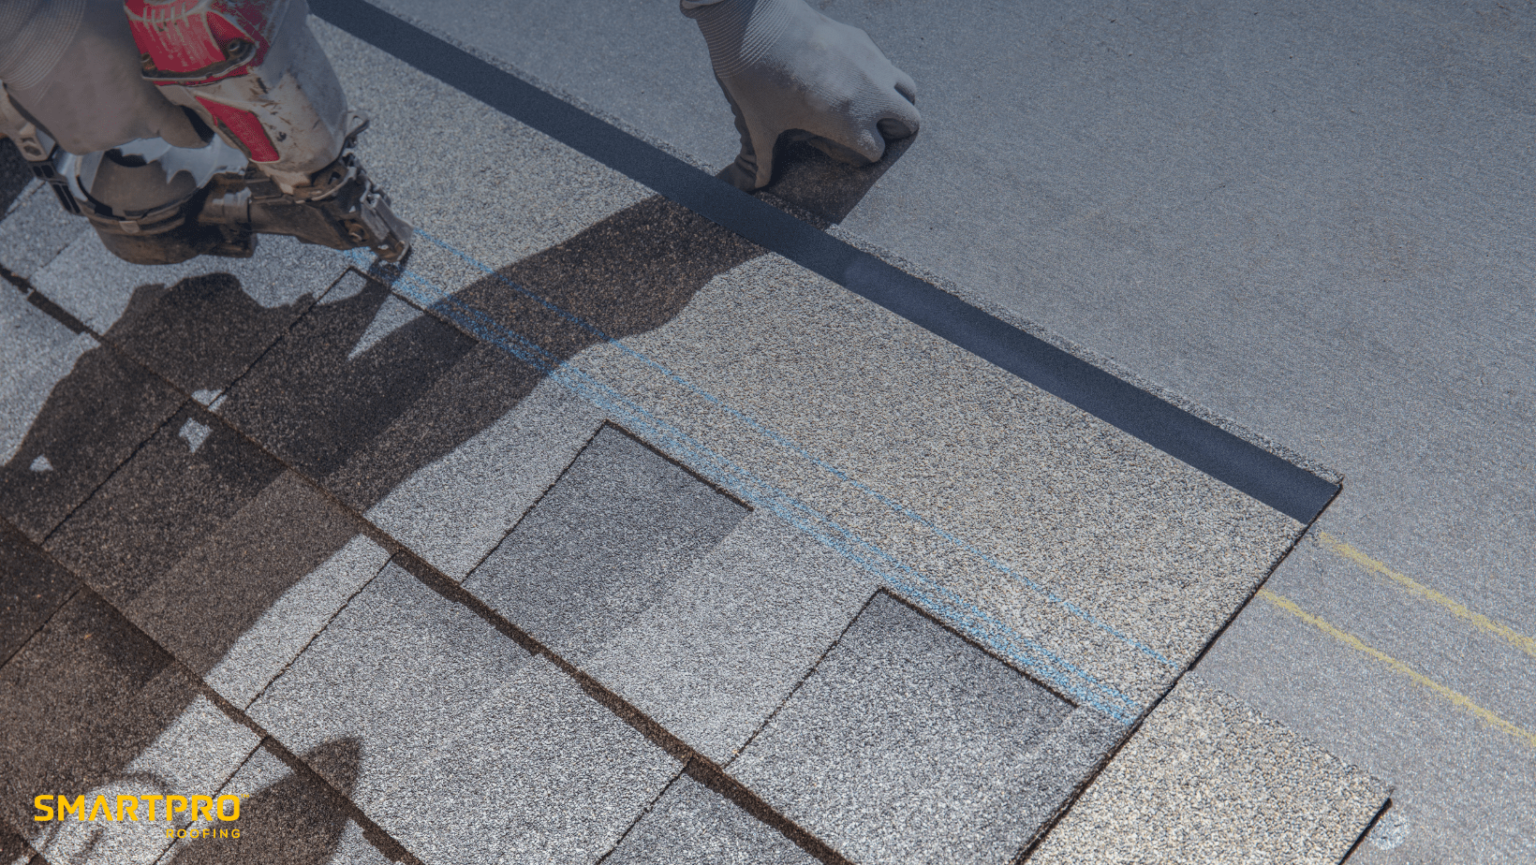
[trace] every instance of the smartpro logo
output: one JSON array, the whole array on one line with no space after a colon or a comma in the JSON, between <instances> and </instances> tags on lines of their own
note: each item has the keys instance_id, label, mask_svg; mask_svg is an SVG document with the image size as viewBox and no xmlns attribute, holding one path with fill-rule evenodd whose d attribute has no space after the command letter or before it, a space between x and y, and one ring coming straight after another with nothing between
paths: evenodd
<instances>
[{"instance_id":1,"label":"smartpro logo","mask_svg":"<svg viewBox=\"0 0 1536 865\"><path fill-rule=\"evenodd\" d=\"M221 795L216 798L202 795L115 795L115 802L104 795L97 795L88 808L86 797L42 794L33 799L37 812L33 818L35 822L67 821L72 817L75 822L94 822L99 820L121 822L147 822L163 819L168 824L176 822L179 815L184 815L187 820L210 823L216 820L228 823L236 821L240 818L240 797L236 795ZM176 829L173 825L166 825L166 837L199 838L240 838L240 827Z\"/></svg>"}]
</instances>

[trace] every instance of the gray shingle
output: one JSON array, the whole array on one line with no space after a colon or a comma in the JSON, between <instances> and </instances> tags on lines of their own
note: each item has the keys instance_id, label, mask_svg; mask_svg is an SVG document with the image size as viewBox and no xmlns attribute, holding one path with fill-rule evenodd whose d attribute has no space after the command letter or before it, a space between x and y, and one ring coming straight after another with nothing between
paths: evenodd
<instances>
[{"instance_id":1,"label":"gray shingle","mask_svg":"<svg viewBox=\"0 0 1536 865\"><path fill-rule=\"evenodd\" d=\"M391 489L384 498L368 510L365 517L449 577L461 581L502 539L556 480L602 423L601 412L558 385L544 380L519 403L445 455L421 467Z\"/></svg>"},{"instance_id":2,"label":"gray shingle","mask_svg":"<svg viewBox=\"0 0 1536 865\"><path fill-rule=\"evenodd\" d=\"M88 809L101 794L114 806L116 794L209 794L223 784L259 742L254 732L231 721L200 695L168 655L88 589L74 596L29 644L0 670L0 818L32 840L33 846L56 861L114 865L149 865L169 843L163 832L164 822L34 822L33 798L41 793L85 796Z\"/></svg>"},{"instance_id":3,"label":"gray shingle","mask_svg":"<svg viewBox=\"0 0 1536 865\"><path fill-rule=\"evenodd\" d=\"M421 316L390 332L354 357L352 353L386 303L393 303L386 287L370 281L355 293L333 302L316 304L230 391L220 411L232 424L265 445L288 464L314 479L324 479L363 452L475 346L475 341L431 317ZM335 492L362 511L370 504L344 483Z\"/></svg>"},{"instance_id":4,"label":"gray shingle","mask_svg":"<svg viewBox=\"0 0 1536 865\"><path fill-rule=\"evenodd\" d=\"M27 296L6 284L0 294L0 389L0 461L9 461L56 384L68 374L79 357L98 344L90 334L77 334L27 300Z\"/></svg>"},{"instance_id":5,"label":"gray shingle","mask_svg":"<svg viewBox=\"0 0 1536 865\"><path fill-rule=\"evenodd\" d=\"M271 286L270 274L247 275L261 281L248 286L237 277L218 269L212 260L203 265L213 272L190 275L172 282L106 287L107 291L129 293L129 302L118 319L104 332L102 338L188 393L219 394L245 372L310 306L329 284L321 280L340 276L340 264L327 258L314 262L262 261L268 267L320 267L306 293L269 307L252 296Z\"/></svg>"},{"instance_id":6,"label":"gray shingle","mask_svg":"<svg viewBox=\"0 0 1536 865\"><path fill-rule=\"evenodd\" d=\"M35 545L7 523L0 522L0 665L20 648L67 599L79 584L78 579L49 558Z\"/></svg>"},{"instance_id":7,"label":"gray shingle","mask_svg":"<svg viewBox=\"0 0 1536 865\"><path fill-rule=\"evenodd\" d=\"M816 860L775 829L765 824L722 796L687 775L676 780L606 861L604 865L815 865Z\"/></svg>"},{"instance_id":8,"label":"gray shingle","mask_svg":"<svg viewBox=\"0 0 1536 865\"><path fill-rule=\"evenodd\" d=\"M391 860L364 837L361 827L350 818L331 792L304 773L296 773L264 747L257 750L217 793L240 796L239 819L201 821L188 827L197 837L176 840L157 865L220 865L233 862L269 865L385 865ZM339 753L357 747L355 742L343 740L321 746L331 752ZM229 837L233 829L239 829L239 837ZM204 828L210 831L209 837L201 836Z\"/></svg>"},{"instance_id":9,"label":"gray shingle","mask_svg":"<svg viewBox=\"0 0 1536 865\"><path fill-rule=\"evenodd\" d=\"M1189 674L1160 704L1028 860L1035 865L1067 865L1087 860L1110 862L1175 861L1192 865L1277 862L1331 865L1340 861L1387 800L1390 790L1383 782L1342 761L1253 710L1250 706Z\"/></svg>"},{"instance_id":10,"label":"gray shingle","mask_svg":"<svg viewBox=\"0 0 1536 865\"><path fill-rule=\"evenodd\" d=\"M1102 755L1118 725L1084 727L1082 711L882 591L870 603L834 649L728 771L773 806L853 861L864 863L1006 863L1016 856L1087 770Z\"/></svg>"},{"instance_id":11,"label":"gray shingle","mask_svg":"<svg viewBox=\"0 0 1536 865\"><path fill-rule=\"evenodd\" d=\"M334 251L281 236L262 236L257 253L249 259L203 256L173 265L133 265L109 253L89 228L30 278L35 288L98 333L105 333L121 319L130 305L162 296L162 288L201 276L220 274L228 276L211 284L220 290L198 299L199 290L192 289L162 308L161 312L194 313L202 306L204 312L242 311L243 315L259 315L255 308L276 311L286 307L300 310L318 297L341 275L349 263ZM184 338L200 339L195 325L218 329L221 323L213 318L186 322L166 335L179 334ZM223 290L235 285L245 297L239 299ZM150 356L158 356L151 343L142 346ZM146 298L137 297L143 291L150 292Z\"/></svg>"},{"instance_id":12,"label":"gray shingle","mask_svg":"<svg viewBox=\"0 0 1536 865\"><path fill-rule=\"evenodd\" d=\"M4 357L9 361L12 351L28 353L15 367L8 364L0 390L0 417L10 449L7 462L0 466L0 516L10 520L30 538L40 542L79 505L175 411L185 398L162 380L86 335L76 336L22 300L8 285L0 294L0 315L7 330Z\"/></svg>"},{"instance_id":13,"label":"gray shingle","mask_svg":"<svg viewBox=\"0 0 1536 865\"><path fill-rule=\"evenodd\" d=\"M203 408L190 402L49 540L48 549L193 671L201 675L216 669L247 632L265 620L264 630L250 635L239 652L211 683L233 702L243 706L307 641L358 587L384 565L382 550L323 568L352 542L362 526L327 499ZM257 645L275 632L282 637Z\"/></svg>"},{"instance_id":14,"label":"gray shingle","mask_svg":"<svg viewBox=\"0 0 1536 865\"><path fill-rule=\"evenodd\" d=\"M388 560L388 552L365 536L358 535L284 591L260 612L260 618L243 631L204 678L207 684L237 707L244 708L283 670L346 603L349 599L379 572ZM275 483L270 490L286 486Z\"/></svg>"},{"instance_id":15,"label":"gray shingle","mask_svg":"<svg viewBox=\"0 0 1536 865\"><path fill-rule=\"evenodd\" d=\"M727 763L828 648L875 591L877 579L770 514L755 512L742 521L724 540L679 577L662 598L627 626L612 633L605 647L584 666L587 672L717 764Z\"/></svg>"},{"instance_id":16,"label":"gray shingle","mask_svg":"<svg viewBox=\"0 0 1536 865\"><path fill-rule=\"evenodd\" d=\"M31 848L20 836L15 834L3 825L0 825L0 863L7 865L28 865L35 855Z\"/></svg>"},{"instance_id":17,"label":"gray shingle","mask_svg":"<svg viewBox=\"0 0 1536 865\"><path fill-rule=\"evenodd\" d=\"M85 235L94 234L87 221L67 213L62 207L52 190L45 186L40 186L18 198L0 225L0 264L22 277L29 279L69 245Z\"/></svg>"},{"instance_id":18,"label":"gray shingle","mask_svg":"<svg viewBox=\"0 0 1536 865\"><path fill-rule=\"evenodd\" d=\"M393 564L350 603L304 653L251 707L251 715L295 752L304 753L344 738L357 742L355 765L322 757L309 764L336 787L351 783L351 797L369 816L425 861L476 863L592 860L607 850L681 769L676 761L583 692L572 679L542 658L535 658L472 612L436 593Z\"/></svg>"},{"instance_id":19,"label":"gray shingle","mask_svg":"<svg viewBox=\"0 0 1536 865\"><path fill-rule=\"evenodd\" d=\"M691 561L719 542L748 510L611 426L602 430L530 513L464 583L466 588L568 661L581 665L594 656L616 632L658 602Z\"/></svg>"}]
</instances>

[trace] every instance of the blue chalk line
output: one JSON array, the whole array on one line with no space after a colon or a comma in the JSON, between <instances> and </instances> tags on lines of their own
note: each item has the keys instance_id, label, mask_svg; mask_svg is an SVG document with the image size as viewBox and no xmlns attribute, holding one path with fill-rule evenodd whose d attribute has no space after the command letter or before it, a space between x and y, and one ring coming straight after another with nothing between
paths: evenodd
<instances>
[{"instance_id":1,"label":"blue chalk line","mask_svg":"<svg viewBox=\"0 0 1536 865\"><path fill-rule=\"evenodd\" d=\"M560 360L538 344L466 304L412 270L401 269L406 286L397 280L394 287L422 306L441 313L471 333L531 365L572 392L673 450L689 454L688 463L711 479L758 506L764 507L847 559L876 574L919 605L1000 654L1032 670L1073 696L1126 725L1141 708L1128 697L1025 637L949 589L811 507L728 460L597 380L570 362ZM809 454L805 449L574 314L556 306L457 249L418 229L417 235L454 254L579 327L652 368L790 450L1029 587L1070 612L1168 666L1172 664L1155 651L1126 636L915 513L853 479L844 472ZM366 271L371 262L366 254L355 251L343 254ZM1096 697L1095 693L1136 712L1130 715ZM877 562L885 563L907 576L906 580Z\"/></svg>"}]
</instances>

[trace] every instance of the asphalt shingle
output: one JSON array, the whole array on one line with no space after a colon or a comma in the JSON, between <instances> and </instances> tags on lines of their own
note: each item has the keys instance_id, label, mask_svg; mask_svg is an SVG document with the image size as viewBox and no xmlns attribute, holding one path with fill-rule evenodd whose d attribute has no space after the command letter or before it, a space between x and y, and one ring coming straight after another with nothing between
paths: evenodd
<instances>
[{"instance_id":1,"label":"asphalt shingle","mask_svg":"<svg viewBox=\"0 0 1536 865\"><path fill-rule=\"evenodd\" d=\"M0 823L0 863L7 865L29 865L35 854L24 840Z\"/></svg>"},{"instance_id":2,"label":"asphalt shingle","mask_svg":"<svg viewBox=\"0 0 1536 865\"><path fill-rule=\"evenodd\" d=\"M1298 523L776 254L742 263L704 286L673 321L619 344L597 344L571 363L630 403L635 429L671 455L728 486L755 506L773 510L882 571L892 589L1010 657L1011 662L1129 720L1171 685L1173 676L1253 590L1300 530ZM1035 643L1041 651L1009 651L1009 644Z\"/></svg>"},{"instance_id":3,"label":"asphalt shingle","mask_svg":"<svg viewBox=\"0 0 1536 865\"><path fill-rule=\"evenodd\" d=\"M682 767L669 755L581 690L575 681L543 658L534 657L475 613L435 592L393 563L345 608L281 677L250 707L251 716L299 754L343 738L356 742L357 764L310 757L310 765L337 788L352 783L351 798L365 813L422 860L464 863L592 861L609 849Z\"/></svg>"},{"instance_id":4,"label":"asphalt shingle","mask_svg":"<svg viewBox=\"0 0 1536 865\"><path fill-rule=\"evenodd\" d=\"M465 580L465 588L571 663L583 664L605 645L612 634L658 602L683 569L717 543L748 513L746 509L622 432L607 426L597 435L554 486L490 556Z\"/></svg>"},{"instance_id":5,"label":"asphalt shingle","mask_svg":"<svg viewBox=\"0 0 1536 865\"><path fill-rule=\"evenodd\" d=\"M67 374L57 379L58 367L28 379L24 371L15 381L7 375L7 391L13 381L22 392L9 394L6 409L18 409L6 422L31 422L24 430L13 430L14 451L0 470L0 513L35 541L41 542L118 467L181 405L184 397L155 375L104 345L81 350L94 342L84 335L58 343L62 355L53 358L60 367L70 354L79 352ZM68 330L50 321L45 326L67 334Z\"/></svg>"},{"instance_id":6,"label":"asphalt shingle","mask_svg":"<svg viewBox=\"0 0 1536 865\"><path fill-rule=\"evenodd\" d=\"M602 413L562 388L545 384L543 373L390 295L383 285L351 274L319 304L234 388L220 408L221 414L449 576L459 580L490 551L560 473L601 423Z\"/></svg>"},{"instance_id":7,"label":"asphalt shingle","mask_svg":"<svg viewBox=\"0 0 1536 865\"><path fill-rule=\"evenodd\" d=\"M52 537L47 548L170 652L237 705L245 705L357 589L382 567L386 555L375 544L356 537L363 526L219 419L190 402Z\"/></svg>"},{"instance_id":8,"label":"asphalt shingle","mask_svg":"<svg viewBox=\"0 0 1536 865\"><path fill-rule=\"evenodd\" d=\"M347 92L351 106L370 114L373 126L359 138L359 153L370 174L382 183L399 215L427 233L418 235L410 267L433 281L464 285L484 276L477 266L438 246L433 239L450 234L468 255L498 267L546 249L648 196L650 191L616 171L600 165L413 67L311 16L310 25Z\"/></svg>"},{"instance_id":9,"label":"asphalt shingle","mask_svg":"<svg viewBox=\"0 0 1536 865\"><path fill-rule=\"evenodd\" d=\"M76 595L0 672L0 816L52 860L107 865L149 865L170 842L164 835L165 822L77 821L34 822L33 798L41 794L84 796L89 809L101 795L115 808L117 795L209 795L229 777L259 742L255 734L230 720L195 690L196 686L164 651L88 589Z\"/></svg>"},{"instance_id":10,"label":"asphalt shingle","mask_svg":"<svg viewBox=\"0 0 1536 865\"><path fill-rule=\"evenodd\" d=\"M231 384L307 310L317 296L328 287L316 278L312 293L307 292L284 303L267 306L252 296L270 283L258 283L249 288L230 273L215 272L184 277L170 284L150 283L135 287L121 316L102 334L104 339L188 393L197 395L208 405ZM339 266L332 264L324 275L339 276Z\"/></svg>"},{"instance_id":11,"label":"asphalt shingle","mask_svg":"<svg viewBox=\"0 0 1536 865\"><path fill-rule=\"evenodd\" d=\"M0 665L13 655L69 597L80 583L76 577L53 561L39 548L7 523L0 521Z\"/></svg>"},{"instance_id":12,"label":"asphalt shingle","mask_svg":"<svg viewBox=\"0 0 1536 865\"><path fill-rule=\"evenodd\" d=\"M449 452L418 469L396 485L364 514L368 519L452 579L462 580L502 539L552 485L603 423L603 414L559 385L543 380L516 405ZM497 364L496 353L476 350L474 357L450 373L452 378L472 379L471 372L491 372ZM410 413L422 418L434 414L436 399ZM332 480L333 485L346 487L350 471ZM401 430L422 425L406 418L398 424Z\"/></svg>"},{"instance_id":13,"label":"asphalt shingle","mask_svg":"<svg viewBox=\"0 0 1536 865\"><path fill-rule=\"evenodd\" d=\"M333 793L306 773L294 771L265 747L258 749L218 792L220 796L233 795L240 797L239 817L235 820L204 820L188 826L189 837L177 840L156 865L224 865L228 863L275 865L384 865L393 860L367 839L361 827L349 817ZM349 759L343 752L356 749L356 743L344 740L321 746L337 754L331 761ZM237 828L239 837L229 837Z\"/></svg>"},{"instance_id":14,"label":"asphalt shingle","mask_svg":"<svg viewBox=\"0 0 1536 865\"><path fill-rule=\"evenodd\" d=\"M198 545L206 535L220 528L281 474L282 466L195 403L187 401L112 478L51 537L44 547L116 605L127 605Z\"/></svg>"},{"instance_id":15,"label":"asphalt shingle","mask_svg":"<svg viewBox=\"0 0 1536 865\"><path fill-rule=\"evenodd\" d=\"M728 762L760 727L847 626L878 587L877 578L820 545L771 514L756 511L744 519L723 541L687 569L652 606L621 628L614 629L603 648L585 666L584 670L718 765Z\"/></svg>"},{"instance_id":16,"label":"asphalt shingle","mask_svg":"<svg viewBox=\"0 0 1536 865\"><path fill-rule=\"evenodd\" d=\"M323 480L365 449L474 347L474 340L427 315L415 318L356 355L351 354L382 309L394 303L384 285L369 280L347 297L316 305L230 391L219 412L235 426L262 443L290 466L317 480ZM337 492L350 502L356 500L345 487Z\"/></svg>"},{"instance_id":17,"label":"asphalt shingle","mask_svg":"<svg viewBox=\"0 0 1536 865\"><path fill-rule=\"evenodd\" d=\"M1329 865L1339 862L1386 801L1390 790L1383 782L1336 758L1192 674L1186 675L1032 854L1031 865L1066 865L1087 860L1107 862L1178 862L1192 865L1283 862L1301 865Z\"/></svg>"},{"instance_id":18,"label":"asphalt shingle","mask_svg":"<svg viewBox=\"0 0 1536 865\"><path fill-rule=\"evenodd\" d=\"M1016 857L1120 734L1120 725L1093 717L949 631L921 613L881 591L811 675L727 771L777 809L852 861L863 863L1007 863Z\"/></svg>"},{"instance_id":19,"label":"asphalt shingle","mask_svg":"<svg viewBox=\"0 0 1536 865\"><path fill-rule=\"evenodd\" d=\"M23 279L29 279L68 246L81 238L94 233L86 221L65 211L51 189L42 185L23 192L12 204L9 211L0 222L0 264Z\"/></svg>"},{"instance_id":20,"label":"asphalt shingle","mask_svg":"<svg viewBox=\"0 0 1536 865\"><path fill-rule=\"evenodd\" d=\"M0 285L0 370L5 371L0 377L0 463L11 461L31 425L57 383L68 375L79 357L98 344L90 334L77 334L27 300L27 295L6 285Z\"/></svg>"},{"instance_id":21,"label":"asphalt shingle","mask_svg":"<svg viewBox=\"0 0 1536 865\"><path fill-rule=\"evenodd\" d=\"M227 315L255 326L262 318L290 319L337 280L350 262L329 248L305 244L287 236L263 236L256 256L245 259L204 256L173 265L140 265L128 263L108 252L89 228L30 278L34 287L97 333L107 333L133 308L139 329L159 328L162 336L189 341L193 348L224 328L217 316ZM156 365L163 349L169 362L188 352L188 346L170 344L158 345L146 337L137 344L145 362ZM246 340L256 339L259 333L230 327L224 335ZM201 371L182 362L180 370L190 375ZM176 364L168 362L165 374L175 379Z\"/></svg>"},{"instance_id":22,"label":"asphalt shingle","mask_svg":"<svg viewBox=\"0 0 1536 865\"><path fill-rule=\"evenodd\" d=\"M204 678L208 685L239 708L245 708L281 672L348 601L382 570L388 559L388 552L364 535L358 535L288 588L260 612L260 618L244 630ZM279 483L268 489L281 492L290 486ZM229 558L235 548L228 546L219 552ZM281 500L276 496L264 496L271 505Z\"/></svg>"},{"instance_id":23,"label":"asphalt shingle","mask_svg":"<svg viewBox=\"0 0 1536 865\"><path fill-rule=\"evenodd\" d=\"M676 780L605 861L605 865L815 865L816 860L782 834L686 774Z\"/></svg>"}]
</instances>

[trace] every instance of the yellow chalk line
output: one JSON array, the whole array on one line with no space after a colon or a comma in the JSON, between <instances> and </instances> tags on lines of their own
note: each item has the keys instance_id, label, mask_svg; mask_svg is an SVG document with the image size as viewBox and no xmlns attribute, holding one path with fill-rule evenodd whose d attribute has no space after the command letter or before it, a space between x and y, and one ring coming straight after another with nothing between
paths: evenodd
<instances>
[{"instance_id":1,"label":"yellow chalk line","mask_svg":"<svg viewBox=\"0 0 1536 865\"><path fill-rule=\"evenodd\" d=\"M1393 570L1383 563L1362 553L1357 549L1326 532L1319 532L1320 543L1329 550L1362 568L1385 577L1407 589L1410 593L1440 606L1482 631L1500 637L1536 660L1536 640L1471 610L1462 604Z\"/></svg>"},{"instance_id":2,"label":"yellow chalk line","mask_svg":"<svg viewBox=\"0 0 1536 865\"><path fill-rule=\"evenodd\" d=\"M1536 734L1506 720L1489 710L1480 706L1464 695L1423 675L1402 662L1366 644L1359 638L1334 626L1326 621L1305 611L1292 601L1265 589L1260 589L1259 597L1357 650L1385 664L1406 677L1488 724L1507 733L1536 750Z\"/></svg>"}]
</instances>

